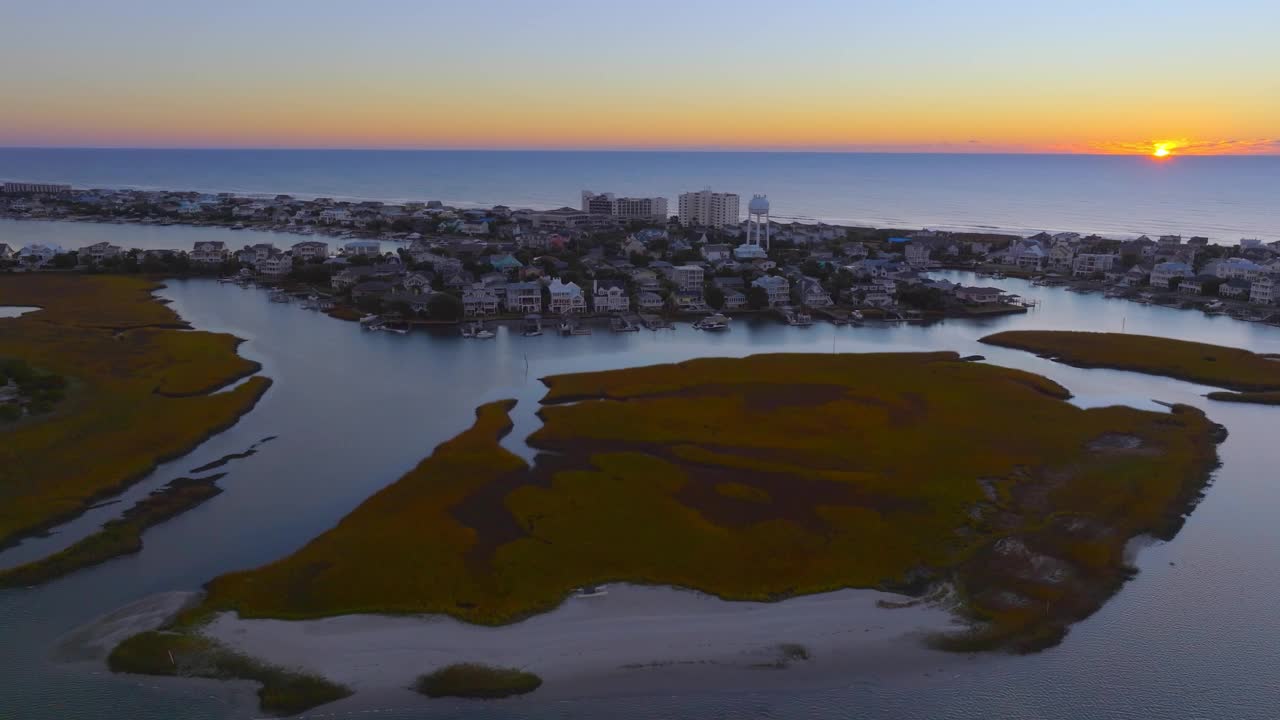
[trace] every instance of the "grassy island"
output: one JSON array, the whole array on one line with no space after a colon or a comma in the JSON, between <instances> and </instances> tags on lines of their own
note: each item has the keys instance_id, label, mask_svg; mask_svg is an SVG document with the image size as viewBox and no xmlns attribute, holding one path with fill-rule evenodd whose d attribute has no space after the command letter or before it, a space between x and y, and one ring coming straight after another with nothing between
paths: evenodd
<instances>
[{"instance_id":1,"label":"grassy island","mask_svg":"<svg viewBox=\"0 0 1280 720\"><path fill-rule=\"evenodd\" d=\"M482 405L473 425L293 555L258 569L213 579L197 616L228 609L246 617L301 619L355 613L444 613L471 623L498 625L552 609L576 587L618 581L684 586L728 599L767 601L849 587L890 589L916 595L940 587L953 587L957 613L973 621L971 633L937 639L944 648L1033 650L1058 642L1070 624L1094 612L1131 573L1124 560L1125 544L1140 533L1170 538L1195 502L1216 462L1217 427L1195 408L1179 406L1167 414L1120 407L1081 409L1067 402L1068 390L1036 374L960 360L956 354L764 355L546 378L542 426L527 441L544 452L532 466L500 445L514 400Z\"/></svg>"},{"instance_id":2,"label":"grassy island","mask_svg":"<svg viewBox=\"0 0 1280 720\"><path fill-rule=\"evenodd\" d=\"M419 677L414 686L415 690L429 697L455 697L485 699L495 699L530 693L539 688L543 681L536 675L513 668L502 668L470 663L460 663L447 666L429 674Z\"/></svg>"},{"instance_id":3,"label":"grassy island","mask_svg":"<svg viewBox=\"0 0 1280 720\"><path fill-rule=\"evenodd\" d=\"M1213 392L1207 396L1213 400L1270 404L1280 404L1280 357L1258 354L1247 350L1166 338L1128 334L1063 331L1007 331L981 338L983 343L1028 351L1076 367L1117 369L1169 377L1235 392Z\"/></svg>"},{"instance_id":4,"label":"grassy island","mask_svg":"<svg viewBox=\"0 0 1280 720\"><path fill-rule=\"evenodd\" d=\"M197 635L157 631L148 631L128 638L114 649L107 660L111 671L166 676L251 680L262 684L258 696L262 710L275 715L293 715L351 695L351 690L318 676L269 665L232 651L212 641Z\"/></svg>"},{"instance_id":5,"label":"grassy island","mask_svg":"<svg viewBox=\"0 0 1280 720\"><path fill-rule=\"evenodd\" d=\"M260 369L235 353L239 340L229 335L190 331L174 312L152 296L156 283L134 277L45 274L0 275L0 305L39 306L39 311L0 320L0 356L66 379L59 401L45 412L0 425L0 547L77 515L96 500L116 492L150 472L159 462L185 453L216 432L230 426L256 403L271 383L267 378L253 377L233 389L217 392Z\"/></svg>"}]
</instances>

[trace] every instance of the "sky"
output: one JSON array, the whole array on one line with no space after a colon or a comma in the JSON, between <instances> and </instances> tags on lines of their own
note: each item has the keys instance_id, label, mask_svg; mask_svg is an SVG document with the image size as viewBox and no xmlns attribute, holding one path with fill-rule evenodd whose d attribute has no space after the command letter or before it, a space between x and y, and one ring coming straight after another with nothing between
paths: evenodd
<instances>
[{"instance_id":1,"label":"sky","mask_svg":"<svg viewBox=\"0 0 1280 720\"><path fill-rule=\"evenodd\" d=\"M0 146L186 147L755 149L828 151L1149 153L1162 142L1175 154L1280 154L1280 3L1273 0L1201 0L1033 2L1026 0L790 0L786 2L700 0L611 3L598 0L421 0L309 1L0 0Z\"/></svg>"}]
</instances>

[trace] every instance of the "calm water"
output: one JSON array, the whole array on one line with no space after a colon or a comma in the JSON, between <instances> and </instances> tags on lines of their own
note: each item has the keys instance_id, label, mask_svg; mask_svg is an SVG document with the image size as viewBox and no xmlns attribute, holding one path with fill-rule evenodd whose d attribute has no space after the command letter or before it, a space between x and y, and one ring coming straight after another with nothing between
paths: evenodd
<instances>
[{"instance_id":1,"label":"calm water","mask_svg":"<svg viewBox=\"0 0 1280 720\"><path fill-rule=\"evenodd\" d=\"M1280 238L1280 157L1181 157L1159 162L1143 157L996 155L918 155L807 153L415 151L347 151L0 149L0 180L63 182L80 186L152 188L388 200L440 200L456 205L552 207L578 204L581 189L667 197L674 213L678 193L707 187L741 194L768 193L775 216L888 227L998 228L1021 231L1056 230L1111 234L1166 233L1209 236L1218 242L1235 243L1242 237Z\"/></svg>"},{"instance_id":2,"label":"calm water","mask_svg":"<svg viewBox=\"0 0 1280 720\"><path fill-rule=\"evenodd\" d=\"M530 718L803 718L816 717L1108 719L1163 717L1272 719L1280 712L1280 615L1275 612L1280 590L1280 490L1276 478L1275 408L1209 404L1194 385L1129 373L1078 369L976 343L986 333L1013 328L1119 329L1280 352L1280 329L1002 281L1006 289L1043 300L1041 308L1024 316L938 325L792 328L773 323L735 322L731 332L712 335L681 328L672 332L526 338L502 330L493 342L465 341L451 333L399 335L369 333L294 306L269 303L264 292L194 280L174 282L162 293L195 326L245 337L242 354L259 361L276 383L251 415L184 458L167 464L131 492L134 497L205 462L246 448L267 435L280 436L254 456L228 465L223 495L145 534L145 550L37 589L0 592L0 718L223 719L249 716L228 706L231 690L215 682L183 687L150 678L117 677L51 662L47 655L60 634L105 612L156 592L194 589L221 572L262 564L295 549L470 423L476 404L501 397L521 398L517 420L526 431L545 374L682 360L700 356L786 351L824 352L949 349L1047 375L1074 391L1080 404L1126 403L1150 408L1152 399L1197 404L1231 430L1220 450L1224 462L1206 498L1174 541L1141 551L1140 574L1091 619L1076 626L1062 646L1031 657L978 656L958 671L873 683L856 677L822 691L682 693L556 701L436 706L379 714L383 717ZM0 554L0 565L67 544L77 535L76 524L54 537ZM128 505L98 510L94 523Z\"/></svg>"}]
</instances>

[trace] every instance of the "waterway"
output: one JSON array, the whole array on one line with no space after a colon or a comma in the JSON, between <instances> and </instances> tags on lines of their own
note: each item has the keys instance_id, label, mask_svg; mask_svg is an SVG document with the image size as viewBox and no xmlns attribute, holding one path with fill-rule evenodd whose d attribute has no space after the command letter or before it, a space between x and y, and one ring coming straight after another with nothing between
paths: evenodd
<instances>
[{"instance_id":1,"label":"waterway","mask_svg":"<svg viewBox=\"0 0 1280 720\"><path fill-rule=\"evenodd\" d=\"M1066 367L1025 353L980 345L978 338L998 330L1026 328L1121 330L1280 352L1280 329L1003 280L994 284L1042 303L1026 315L922 325L791 328L772 321L735 320L727 333L701 333L682 325L673 331L526 338L504 328L493 341L464 340L452 330L397 335L369 332L293 305L270 303L265 292L201 280L172 281L160 294L194 327L245 337L242 354L259 362L276 383L253 412L182 459L167 463L125 495L127 500L274 434L253 456L228 463L221 496L146 533L144 550L38 588L0 592L0 718L220 719L250 717L233 685L111 675L99 666L55 662L51 654L60 636L102 614L155 593L193 590L220 573L262 564L298 548L470 423L476 404L506 396L520 399L513 448L535 421L532 415L548 374L767 352L845 352L951 350L1047 375L1073 391L1082 406L1121 403L1155 409L1154 400L1195 404L1231 431L1220 451L1223 462L1207 495L1175 540L1146 547L1136 557L1140 574L1094 616L1075 626L1063 645L1031 657L980 656L887 681L851 675L799 690L759 682L730 690L698 691L696 681L676 691L596 694L588 687L575 697L495 703L431 703L380 713L380 717L520 718L823 717L1109 719L1160 717L1274 719L1280 706L1280 615L1274 611L1280 592L1280 484L1275 480L1277 408L1209 402L1204 387L1131 373ZM0 567L61 547L129 505L128 501L100 508L49 537L27 542L0 554Z\"/></svg>"}]
</instances>

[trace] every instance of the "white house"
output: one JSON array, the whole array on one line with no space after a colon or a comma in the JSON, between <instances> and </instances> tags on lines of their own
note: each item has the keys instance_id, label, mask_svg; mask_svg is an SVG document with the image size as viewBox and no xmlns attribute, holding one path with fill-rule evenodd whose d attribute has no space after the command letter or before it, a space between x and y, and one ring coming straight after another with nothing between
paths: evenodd
<instances>
[{"instance_id":1,"label":"white house","mask_svg":"<svg viewBox=\"0 0 1280 720\"><path fill-rule=\"evenodd\" d=\"M758 277L752 282L752 286L764 289L767 293L770 306L787 304L790 300L790 283L786 278L779 276L766 276Z\"/></svg>"},{"instance_id":2,"label":"white house","mask_svg":"<svg viewBox=\"0 0 1280 720\"><path fill-rule=\"evenodd\" d=\"M189 256L191 261L198 264L220 264L228 258L229 253L223 241L204 241L195 243L193 250Z\"/></svg>"},{"instance_id":3,"label":"white house","mask_svg":"<svg viewBox=\"0 0 1280 720\"><path fill-rule=\"evenodd\" d=\"M1088 276L1097 273L1105 273L1111 270L1114 265L1119 259L1117 255L1108 253L1083 253L1074 257L1071 267L1074 276Z\"/></svg>"},{"instance_id":4,"label":"white house","mask_svg":"<svg viewBox=\"0 0 1280 720\"><path fill-rule=\"evenodd\" d=\"M498 297L493 288L478 284L464 289L462 300L464 308L464 314L468 317L480 317L493 315L497 313L499 305Z\"/></svg>"},{"instance_id":5,"label":"white house","mask_svg":"<svg viewBox=\"0 0 1280 720\"><path fill-rule=\"evenodd\" d=\"M1262 275L1265 271L1264 267L1254 262L1244 258L1228 258L1218 262L1215 271L1218 277L1229 280L1238 279L1250 281Z\"/></svg>"},{"instance_id":6,"label":"white house","mask_svg":"<svg viewBox=\"0 0 1280 720\"><path fill-rule=\"evenodd\" d=\"M1152 269L1149 282L1151 286L1168 290L1173 279L1178 278L1193 277L1195 273L1188 264L1179 262L1167 262L1158 264Z\"/></svg>"},{"instance_id":7,"label":"white house","mask_svg":"<svg viewBox=\"0 0 1280 720\"><path fill-rule=\"evenodd\" d=\"M38 267L43 266L50 262L56 255L62 252L61 248L51 245L32 244L23 248L17 254L18 263L25 265Z\"/></svg>"},{"instance_id":8,"label":"white house","mask_svg":"<svg viewBox=\"0 0 1280 720\"><path fill-rule=\"evenodd\" d=\"M598 312L627 312L630 307L630 299L622 288L616 286L605 288L597 285L594 289L593 296L593 307Z\"/></svg>"},{"instance_id":9,"label":"white house","mask_svg":"<svg viewBox=\"0 0 1280 720\"><path fill-rule=\"evenodd\" d=\"M344 250L348 256L377 256L381 254L381 245L379 241L373 240L356 240L348 242L344 246Z\"/></svg>"},{"instance_id":10,"label":"white house","mask_svg":"<svg viewBox=\"0 0 1280 720\"><path fill-rule=\"evenodd\" d=\"M585 297L581 289L577 284L572 282L564 283L558 278L554 278L548 287L550 298L549 308L551 312L564 314L585 312L586 308Z\"/></svg>"},{"instance_id":11,"label":"white house","mask_svg":"<svg viewBox=\"0 0 1280 720\"><path fill-rule=\"evenodd\" d=\"M701 256L708 262L714 263L728 261L731 257L731 247L727 244L705 244L701 249Z\"/></svg>"},{"instance_id":12,"label":"white house","mask_svg":"<svg viewBox=\"0 0 1280 720\"><path fill-rule=\"evenodd\" d=\"M292 257L285 254L274 254L257 262L255 266L258 273L264 276L276 278L283 277L289 274L293 270Z\"/></svg>"},{"instance_id":13,"label":"white house","mask_svg":"<svg viewBox=\"0 0 1280 720\"><path fill-rule=\"evenodd\" d=\"M318 218L320 223L328 225L345 225L351 223L351 214L347 209L341 208L328 208L321 211Z\"/></svg>"},{"instance_id":14,"label":"white house","mask_svg":"<svg viewBox=\"0 0 1280 720\"><path fill-rule=\"evenodd\" d=\"M291 249L293 256L301 259L305 261L309 261L316 258L323 259L327 258L329 254L329 244L319 241L303 241L293 245Z\"/></svg>"},{"instance_id":15,"label":"white house","mask_svg":"<svg viewBox=\"0 0 1280 720\"><path fill-rule=\"evenodd\" d=\"M1280 283L1280 277L1273 274L1264 274L1255 279L1251 286L1250 302L1257 304L1262 304L1267 305L1275 303L1280 297L1277 287Z\"/></svg>"}]
</instances>

